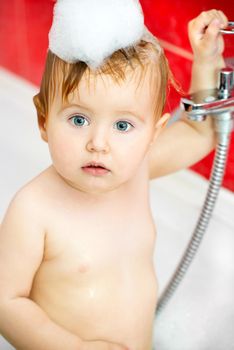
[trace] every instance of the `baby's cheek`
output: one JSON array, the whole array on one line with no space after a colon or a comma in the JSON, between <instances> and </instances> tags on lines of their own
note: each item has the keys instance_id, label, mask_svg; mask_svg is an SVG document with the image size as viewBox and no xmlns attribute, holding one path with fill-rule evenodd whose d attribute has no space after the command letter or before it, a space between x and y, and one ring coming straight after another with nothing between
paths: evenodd
<instances>
[{"instance_id":1,"label":"baby's cheek","mask_svg":"<svg viewBox=\"0 0 234 350\"><path fill-rule=\"evenodd\" d=\"M68 170L72 163L72 159L74 159L73 151L70 147L68 142L65 141L67 140L61 139L53 139L53 141L49 143L49 147L52 160L55 167L61 170L63 172Z\"/></svg>"}]
</instances>

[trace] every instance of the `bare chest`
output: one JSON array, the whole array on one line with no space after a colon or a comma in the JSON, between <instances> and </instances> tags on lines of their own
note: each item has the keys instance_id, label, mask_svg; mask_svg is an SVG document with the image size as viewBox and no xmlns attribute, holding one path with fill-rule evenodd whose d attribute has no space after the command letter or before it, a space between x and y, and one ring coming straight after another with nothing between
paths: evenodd
<instances>
[{"instance_id":1,"label":"bare chest","mask_svg":"<svg viewBox=\"0 0 234 350\"><path fill-rule=\"evenodd\" d=\"M131 210L131 208L118 208L114 210L103 211L98 208L92 208L92 210L68 211L58 212L55 218L51 221L45 242L45 261L55 260L66 261L72 261L79 268L88 270L95 266L104 267L107 261L115 264L117 260L119 265L123 260L125 264L129 260L145 256L149 256L154 245L155 233L154 225L151 217L147 210Z\"/></svg>"},{"instance_id":2,"label":"bare chest","mask_svg":"<svg viewBox=\"0 0 234 350\"><path fill-rule=\"evenodd\" d=\"M53 220L46 237L44 260L35 278L31 296L56 322L85 339L99 338L119 341L132 342L136 335L136 328L140 337L137 341L146 344L149 340L156 300L157 288L153 268L152 260L155 238L154 226L148 211L117 211L111 215L107 212L101 215L98 209L88 215L87 211L76 213L60 213L57 220ZM116 333L116 322L121 330L121 340ZM142 312L146 313L143 320L149 320L142 325Z\"/></svg>"}]
</instances>

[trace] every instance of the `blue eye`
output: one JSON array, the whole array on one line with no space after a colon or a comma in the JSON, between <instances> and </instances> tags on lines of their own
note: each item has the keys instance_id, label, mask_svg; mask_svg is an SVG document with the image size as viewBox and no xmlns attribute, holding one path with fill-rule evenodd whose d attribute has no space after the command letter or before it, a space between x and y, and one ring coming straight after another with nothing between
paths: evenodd
<instances>
[{"instance_id":1,"label":"blue eye","mask_svg":"<svg viewBox=\"0 0 234 350\"><path fill-rule=\"evenodd\" d=\"M116 123L116 128L120 131L125 131L123 132L129 131L129 129L133 128L133 125L130 123L126 121L120 121Z\"/></svg>"},{"instance_id":2,"label":"blue eye","mask_svg":"<svg viewBox=\"0 0 234 350\"><path fill-rule=\"evenodd\" d=\"M80 115L76 115L70 118L70 119L73 125L79 127L85 126L89 125L89 124L88 120L84 117Z\"/></svg>"}]
</instances>

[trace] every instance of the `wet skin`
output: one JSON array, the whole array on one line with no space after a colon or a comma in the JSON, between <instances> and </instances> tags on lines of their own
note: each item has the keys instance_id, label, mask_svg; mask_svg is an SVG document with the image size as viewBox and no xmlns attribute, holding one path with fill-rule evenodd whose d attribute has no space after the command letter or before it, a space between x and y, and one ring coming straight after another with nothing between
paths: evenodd
<instances>
[{"instance_id":1,"label":"wet skin","mask_svg":"<svg viewBox=\"0 0 234 350\"><path fill-rule=\"evenodd\" d=\"M91 80L91 88L87 88L87 81L83 78L79 87L79 91L70 96L68 104L64 106L59 95L55 99L50 111L49 118L41 130L42 137L48 144L53 164L30 184L27 190L42 193L36 200L38 204L38 214L45 227L45 242L43 259L34 279L30 296L48 315L53 321L87 341L103 340L124 345L133 350L149 350L151 346L153 321L157 298L157 283L153 263L153 253L155 241L155 230L149 204L149 157L150 149L156 134L154 110L152 104L153 94L149 79L145 79L136 90L137 80L130 74L125 82L119 86L108 78L97 78L94 84ZM87 163L100 162L109 171L85 171Z\"/></svg>"}]
</instances>

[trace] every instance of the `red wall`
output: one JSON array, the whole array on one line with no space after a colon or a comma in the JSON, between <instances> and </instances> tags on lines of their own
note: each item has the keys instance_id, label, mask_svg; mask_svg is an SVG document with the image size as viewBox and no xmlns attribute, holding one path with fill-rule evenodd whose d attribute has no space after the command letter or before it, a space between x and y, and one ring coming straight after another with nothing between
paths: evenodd
<instances>
[{"instance_id":1,"label":"red wall","mask_svg":"<svg viewBox=\"0 0 234 350\"><path fill-rule=\"evenodd\" d=\"M158 38L163 39L166 43L166 47L168 47L167 43L173 44L173 47L166 51L172 70L176 78L182 85L183 89L187 90L189 87L191 64L191 59L189 54L191 50L187 34L187 25L190 20L198 15L202 10L217 9L222 10L226 15L230 21L234 21L234 1L224 0L208 0L186 1L181 0L167 1L160 0L156 1L152 0L140 0L144 11L146 23L149 28ZM226 174L224 180L224 186L234 192L234 138L232 133L231 149L230 149ZM213 153L191 168L207 178L209 178L213 157ZM225 35L225 57L230 63L230 59L234 69L234 35L229 36ZM171 90L169 98L169 104L168 108L172 109L179 104L180 97L175 91Z\"/></svg>"},{"instance_id":2,"label":"red wall","mask_svg":"<svg viewBox=\"0 0 234 350\"><path fill-rule=\"evenodd\" d=\"M0 0L0 65L10 70L32 82L39 85L43 69L43 64L45 59L48 43L47 35L51 25L54 0L14 0L8 1ZM145 16L145 21L150 30L161 40L175 76L182 86L184 90L187 90L189 85L192 55L187 35L187 25L189 20L196 16L203 10L215 8L223 10L230 20L234 20L234 3L227 0L219 1L221 0L198 0L193 2L178 0L171 1L153 0L141 0ZM227 172L224 181L224 186L234 191L234 140L232 140L230 154L227 168ZM196 171L209 178L210 169L212 161L212 155L211 155L191 168ZM234 35L225 38L226 45L225 54L226 59L232 57L234 66ZM167 109L172 110L179 105L180 96L172 89L169 96Z\"/></svg>"}]
</instances>

